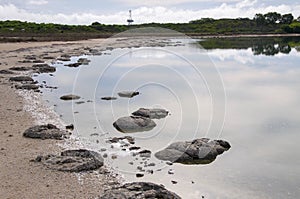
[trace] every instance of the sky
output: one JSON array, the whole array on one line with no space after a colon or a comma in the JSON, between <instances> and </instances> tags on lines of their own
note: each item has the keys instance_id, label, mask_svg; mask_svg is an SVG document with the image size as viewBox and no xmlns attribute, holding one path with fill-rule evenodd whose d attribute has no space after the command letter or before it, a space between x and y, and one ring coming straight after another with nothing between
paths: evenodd
<instances>
[{"instance_id":1,"label":"sky","mask_svg":"<svg viewBox=\"0 0 300 199\"><path fill-rule=\"evenodd\" d=\"M128 11L132 9L132 16L135 24L156 22L159 23L180 23L207 17L216 18L233 18L244 17L253 18L256 13L278 12L282 14L291 13L296 18L300 16L300 0L91 0L87 1L77 0L0 0L0 20L17 20L35 22L69 24L83 24L88 25L96 21L105 24L125 24L128 17Z\"/></svg>"}]
</instances>

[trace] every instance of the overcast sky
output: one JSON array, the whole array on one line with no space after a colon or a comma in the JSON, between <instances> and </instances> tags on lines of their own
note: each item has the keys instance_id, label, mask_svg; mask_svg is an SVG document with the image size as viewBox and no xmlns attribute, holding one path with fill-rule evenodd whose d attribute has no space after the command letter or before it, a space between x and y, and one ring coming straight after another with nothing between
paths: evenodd
<instances>
[{"instance_id":1,"label":"overcast sky","mask_svg":"<svg viewBox=\"0 0 300 199\"><path fill-rule=\"evenodd\" d=\"M90 24L96 21L108 24L125 24L128 17L128 10L131 9L135 23L145 23L156 22L160 23L171 22L187 22L191 20L199 19L204 17L221 18L228 18L247 17L252 18L257 13L265 13L275 11L282 14L292 13L296 19L300 14L300 0L91 0L87 1L77 0L0 0L0 20L16 20L40 22L47 22L69 24Z\"/></svg>"}]
</instances>

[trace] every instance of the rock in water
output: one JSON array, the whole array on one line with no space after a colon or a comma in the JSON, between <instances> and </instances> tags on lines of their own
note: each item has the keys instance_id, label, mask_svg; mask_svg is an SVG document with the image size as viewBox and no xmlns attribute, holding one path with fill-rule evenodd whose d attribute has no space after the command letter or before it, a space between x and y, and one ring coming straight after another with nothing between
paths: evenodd
<instances>
[{"instance_id":1,"label":"rock in water","mask_svg":"<svg viewBox=\"0 0 300 199\"><path fill-rule=\"evenodd\" d=\"M23 134L24 137L40 139L62 139L67 136L67 134L66 132L61 130L54 125L50 124L46 124L48 125L39 125L28 128Z\"/></svg>"},{"instance_id":2,"label":"rock in water","mask_svg":"<svg viewBox=\"0 0 300 199\"><path fill-rule=\"evenodd\" d=\"M196 139L192 141L181 142L177 142L173 143L166 148L156 153L155 152L155 157L161 160L169 161L178 163L187 164L206 164L210 163L215 160L217 156L230 149L231 145L227 142L222 140L211 140L207 138L202 138L200 139Z\"/></svg>"},{"instance_id":3,"label":"rock in water","mask_svg":"<svg viewBox=\"0 0 300 199\"><path fill-rule=\"evenodd\" d=\"M124 97L131 98L135 96L141 94L139 92L133 91L121 91L123 92L119 92L118 94L120 97Z\"/></svg>"},{"instance_id":4,"label":"rock in water","mask_svg":"<svg viewBox=\"0 0 300 199\"><path fill-rule=\"evenodd\" d=\"M80 96L75 95L71 94L69 94L67 95L61 96L60 99L63 100L75 100L80 99Z\"/></svg>"},{"instance_id":5,"label":"rock in water","mask_svg":"<svg viewBox=\"0 0 300 199\"><path fill-rule=\"evenodd\" d=\"M32 66L33 68L38 69L39 72L42 73L51 73L56 71L56 68L48 65L49 64L36 64Z\"/></svg>"},{"instance_id":6,"label":"rock in water","mask_svg":"<svg viewBox=\"0 0 300 199\"><path fill-rule=\"evenodd\" d=\"M88 65L90 61L91 60L89 60L86 58L79 58L77 62L83 65Z\"/></svg>"},{"instance_id":7,"label":"rock in water","mask_svg":"<svg viewBox=\"0 0 300 199\"><path fill-rule=\"evenodd\" d=\"M65 64L65 66L72 67L78 67L82 64L80 63L71 63L69 64Z\"/></svg>"},{"instance_id":8,"label":"rock in water","mask_svg":"<svg viewBox=\"0 0 300 199\"><path fill-rule=\"evenodd\" d=\"M159 108L152 109L140 108L140 109L132 113L132 115L136 116L140 116L145 117L152 119L160 119L166 117L168 115L168 111L167 111L163 109L157 109Z\"/></svg>"},{"instance_id":9,"label":"rock in water","mask_svg":"<svg viewBox=\"0 0 300 199\"><path fill-rule=\"evenodd\" d=\"M180 199L181 197L176 194L172 192L167 190L164 186L148 182L133 182L131 183L127 183L121 186L112 188L113 189L106 190L102 196L100 196L100 199L142 199L146 198L157 199Z\"/></svg>"},{"instance_id":10,"label":"rock in water","mask_svg":"<svg viewBox=\"0 0 300 199\"><path fill-rule=\"evenodd\" d=\"M23 82L33 82L34 81L31 77L27 76L16 76L14 77L10 77L9 79L10 81Z\"/></svg>"},{"instance_id":11,"label":"rock in water","mask_svg":"<svg viewBox=\"0 0 300 199\"><path fill-rule=\"evenodd\" d=\"M101 97L102 100L116 100L118 98L114 97Z\"/></svg>"},{"instance_id":12,"label":"rock in water","mask_svg":"<svg viewBox=\"0 0 300 199\"><path fill-rule=\"evenodd\" d=\"M113 126L119 131L125 133L130 133L146 131L152 130L156 125L154 121L148 118L137 116L129 116L127 117L122 117L113 123Z\"/></svg>"},{"instance_id":13,"label":"rock in water","mask_svg":"<svg viewBox=\"0 0 300 199\"><path fill-rule=\"evenodd\" d=\"M77 172L94 170L99 168L104 165L104 161L100 154L96 152L87 150L85 149L80 149L78 150L68 150L64 151L59 155L54 155L38 156L35 160L35 162L40 162L47 167L54 170L69 172Z\"/></svg>"}]
</instances>

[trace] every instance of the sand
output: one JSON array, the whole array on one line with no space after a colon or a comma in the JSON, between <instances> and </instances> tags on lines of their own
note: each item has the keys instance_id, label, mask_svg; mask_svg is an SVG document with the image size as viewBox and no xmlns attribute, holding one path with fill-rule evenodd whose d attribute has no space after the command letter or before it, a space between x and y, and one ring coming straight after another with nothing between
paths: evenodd
<instances>
[{"instance_id":1,"label":"sand","mask_svg":"<svg viewBox=\"0 0 300 199\"><path fill-rule=\"evenodd\" d=\"M42 122L37 120L30 111L27 111L25 102L22 96L18 95L19 91L16 91L8 80L10 75L6 75L0 74L0 92L1 94L0 103L0 194L1 198L94 198L100 195L104 190L117 183L117 179L111 176L110 173L105 173L105 169L81 174L67 173L50 170L34 162L29 161L39 155L43 155L51 153L58 153L62 150L61 146L64 141L50 140L38 140L25 138L21 135L27 128ZM47 51L53 51L56 49L62 49L60 53L52 53L51 56L56 57L62 52L67 53L72 52L76 48L80 49L89 46L99 45L103 40L92 40L72 42L46 42L24 43L0 43L0 69L7 69L14 66L32 66L32 63L19 63L18 61L23 60L25 55L39 55Z\"/></svg>"}]
</instances>

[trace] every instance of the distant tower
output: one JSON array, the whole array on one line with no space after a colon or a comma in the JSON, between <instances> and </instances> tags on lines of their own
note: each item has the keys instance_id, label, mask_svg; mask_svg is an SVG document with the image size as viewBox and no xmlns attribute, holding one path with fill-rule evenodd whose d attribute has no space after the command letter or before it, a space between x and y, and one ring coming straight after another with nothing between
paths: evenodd
<instances>
[{"instance_id":1,"label":"distant tower","mask_svg":"<svg viewBox=\"0 0 300 199\"><path fill-rule=\"evenodd\" d=\"M127 19L128 25L131 25L134 21L132 18L132 14L130 9L129 12L129 19Z\"/></svg>"}]
</instances>

